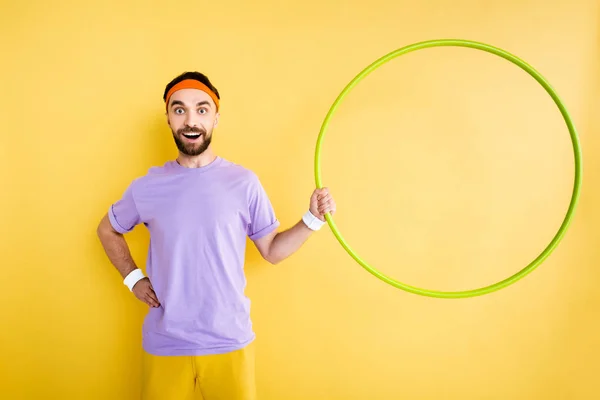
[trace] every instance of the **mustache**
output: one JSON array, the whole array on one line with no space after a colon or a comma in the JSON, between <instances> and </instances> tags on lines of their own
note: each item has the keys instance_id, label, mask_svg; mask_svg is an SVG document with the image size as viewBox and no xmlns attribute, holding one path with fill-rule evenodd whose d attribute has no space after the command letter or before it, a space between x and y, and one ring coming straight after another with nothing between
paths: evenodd
<instances>
[{"instance_id":1,"label":"mustache","mask_svg":"<svg viewBox=\"0 0 600 400\"><path fill-rule=\"evenodd\" d=\"M202 134L206 134L206 130L204 128L190 127L182 127L184 128L180 128L177 132L179 134L184 134L193 133Z\"/></svg>"}]
</instances>

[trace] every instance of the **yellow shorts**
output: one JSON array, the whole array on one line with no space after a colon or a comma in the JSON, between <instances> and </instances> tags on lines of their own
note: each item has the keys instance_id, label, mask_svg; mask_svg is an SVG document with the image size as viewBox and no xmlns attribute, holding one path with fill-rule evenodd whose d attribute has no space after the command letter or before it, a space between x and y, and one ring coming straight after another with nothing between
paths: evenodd
<instances>
[{"instance_id":1,"label":"yellow shorts","mask_svg":"<svg viewBox=\"0 0 600 400\"><path fill-rule=\"evenodd\" d=\"M142 368L142 400L256 400L254 347L253 342L243 349L223 354L196 356L155 356L144 352Z\"/></svg>"}]
</instances>

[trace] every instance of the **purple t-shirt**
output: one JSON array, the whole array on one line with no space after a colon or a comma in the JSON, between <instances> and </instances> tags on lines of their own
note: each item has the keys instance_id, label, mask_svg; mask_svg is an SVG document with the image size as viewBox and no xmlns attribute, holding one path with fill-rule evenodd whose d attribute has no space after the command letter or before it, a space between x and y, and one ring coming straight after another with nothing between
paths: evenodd
<instances>
[{"instance_id":1,"label":"purple t-shirt","mask_svg":"<svg viewBox=\"0 0 600 400\"><path fill-rule=\"evenodd\" d=\"M280 226L270 202L256 174L223 158L217 157L211 164L200 168L187 168L174 161L150 169L147 174L134 180L126 190L122 198L111 206L108 214L112 225L120 233L130 232L137 224L143 223L150 231L150 242L145 270L162 306L149 309L142 328L142 344L145 351L155 355L199 355L221 353L237 350L252 342L255 336L250 317L250 302L244 292L246 285L244 263L247 237L253 240L263 237Z\"/></svg>"}]
</instances>

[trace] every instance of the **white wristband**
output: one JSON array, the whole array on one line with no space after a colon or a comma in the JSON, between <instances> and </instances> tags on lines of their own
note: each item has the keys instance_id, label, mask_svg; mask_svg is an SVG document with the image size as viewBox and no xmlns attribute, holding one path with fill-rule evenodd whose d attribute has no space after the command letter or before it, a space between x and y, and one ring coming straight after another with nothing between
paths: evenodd
<instances>
[{"instance_id":1,"label":"white wristband","mask_svg":"<svg viewBox=\"0 0 600 400\"><path fill-rule=\"evenodd\" d=\"M137 282L145 277L141 269L138 268L129 273L125 278L123 282L129 289L131 291Z\"/></svg>"},{"instance_id":2,"label":"white wristband","mask_svg":"<svg viewBox=\"0 0 600 400\"><path fill-rule=\"evenodd\" d=\"M308 210L303 216L302 218L303 222L307 225L308 228L314 231L319 230L326 222L321 220L316 217Z\"/></svg>"}]
</instances>

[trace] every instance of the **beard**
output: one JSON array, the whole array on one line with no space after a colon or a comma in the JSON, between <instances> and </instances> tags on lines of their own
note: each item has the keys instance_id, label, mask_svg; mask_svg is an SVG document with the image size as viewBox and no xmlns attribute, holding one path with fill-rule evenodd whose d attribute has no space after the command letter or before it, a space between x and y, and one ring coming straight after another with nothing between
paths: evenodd
<instances>
[{"instance_id":1,"label":"beard","mask_svg":"<svg viewBox=\"0 0 600 400\"><path fill-rule=\"evenodd\" d=\"M203 153L210 145L212 138L212 129L209 133L203 128L183 127L176 132L172 131L174 140L179 151L183 154L189 156L197 156ZM191 133L200 134L201 136L193 142L186 142L183 136L185 134L189 134Z\"/></svg>"}]
</instances>

